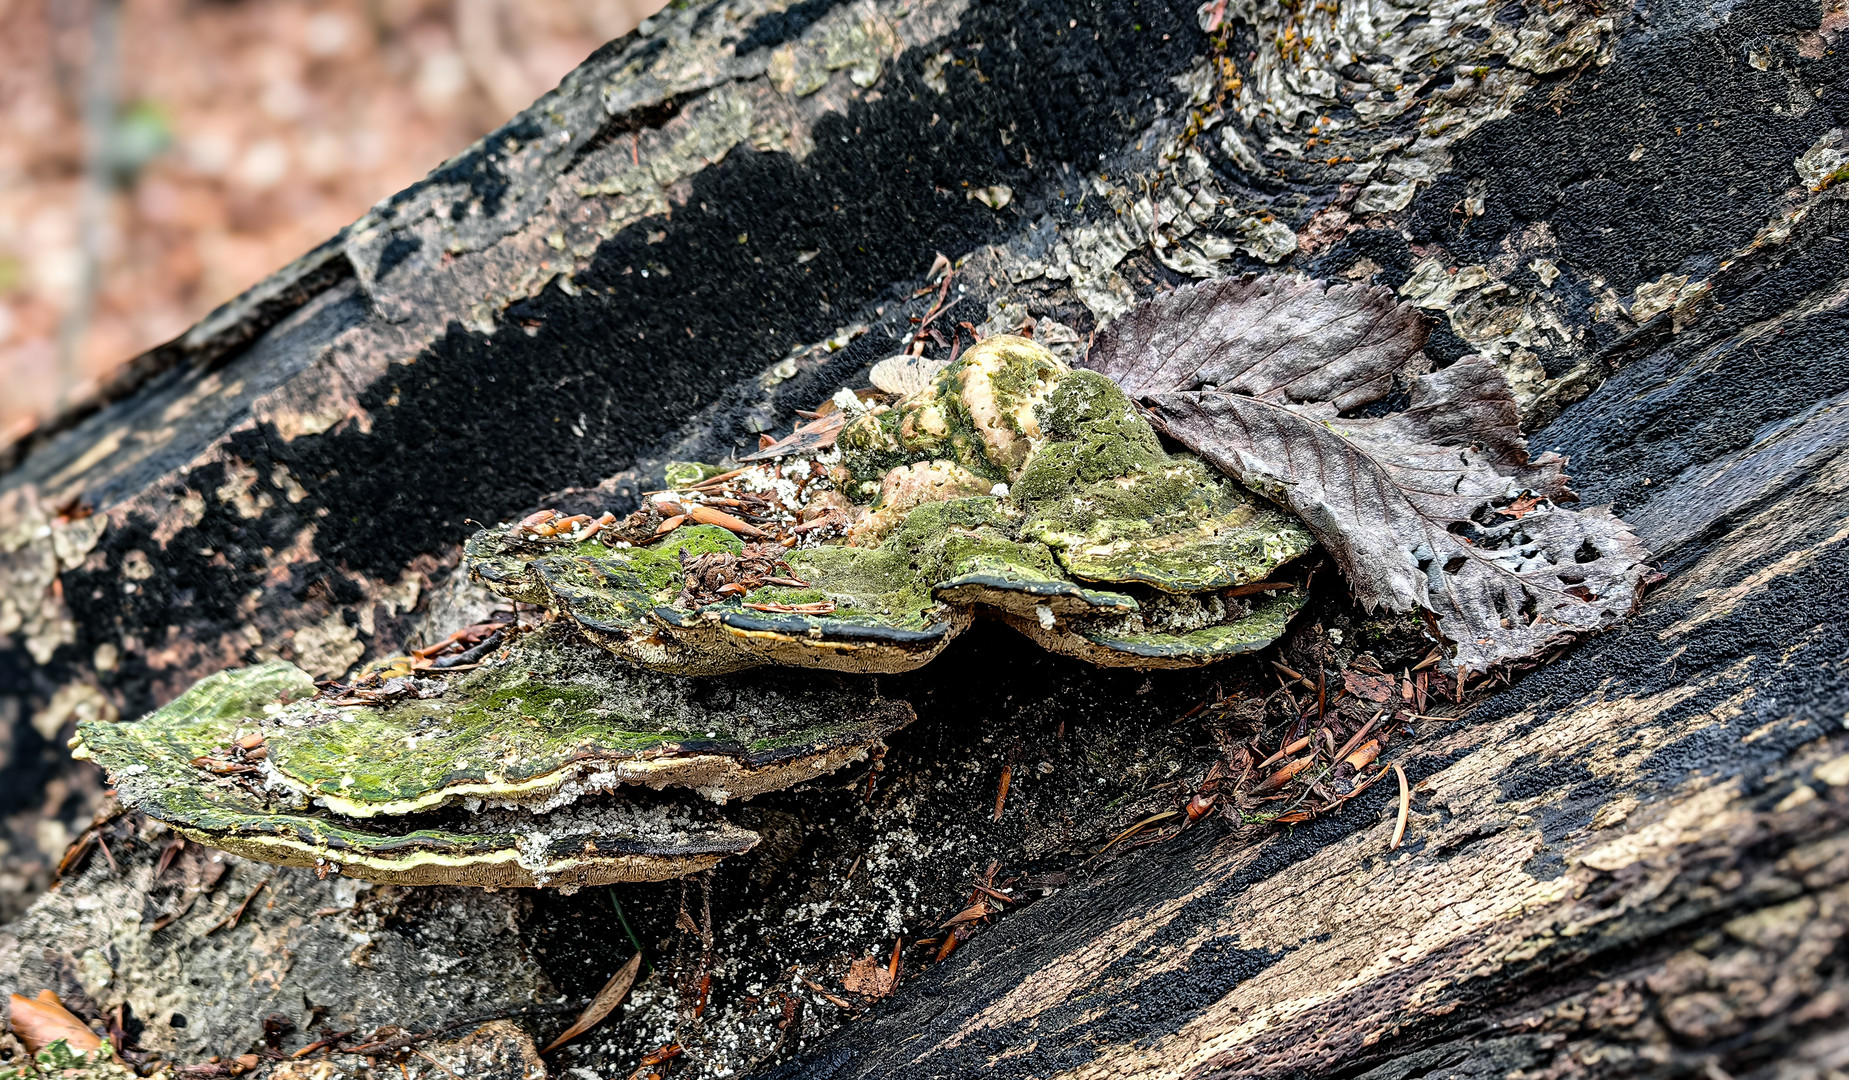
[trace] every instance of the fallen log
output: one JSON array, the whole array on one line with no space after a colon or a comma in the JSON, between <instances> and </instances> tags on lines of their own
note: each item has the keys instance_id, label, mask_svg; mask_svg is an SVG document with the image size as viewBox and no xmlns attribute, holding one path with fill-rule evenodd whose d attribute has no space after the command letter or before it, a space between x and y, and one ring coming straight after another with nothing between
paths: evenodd
<instances>
[{"instance_id":1,"label":"fallen log","mask_svg":"<svg viewBox=\"0 0 1849 1080\"><path fill-rule=\"evenodd\" d=\"M1849 759L1843 628L1846 114L1841 8L1789 2L1613 14L1590 9L964 4L913 2L678 8L604 49L526 113L132 369L96 408L16 449L0 484L0 610L15 734L7 769L34 793L101 786L56 760L58 740L84 711L135 717L219 668L277 656L330 678L365 659L432 642L489 610L454 570L469 526L552 508L626 511L671 460L741 457L914 343L943 356L965 335L1026 329L1068 356L1137 298L1198 277L1278 270L1387 285L1429 314L1431 364L1489 355L1515 386L1535 446L1567 453L1584 503L1610 503L1637 527L1666 577L1633 620L1476 696L1462 717L1421 718L1395 758L1410 782L1404 842L1393 781L1296 827L1208 823L1110 862L1097 846L1156 814L1215 757L1209 725L1175 720L1213 696L1213 676L1105 674L976 632L921 672L880 682L921 716L878 768L747 808L766 843L702 881L576 895L377 890L181 848L160 872L172 837L136 818L98 824L64 883L0 933L0 986L55 989L90 1019L129 1005L138 1047L187 1064L263 1051L269 1015L289 1021L281 1056L349 1028L402 1057L397 1036L504 1013L546 1044L637 947L660 961L613 1027L578 1038L543 1068L629 1069L670 1037L689 1046L678 1068L760 1070L767 1076L1138 1075L1818 1074L1842 1064ZM893 993L842 998L849 961L894 951L903 979ZM940 927L1013 872L1025 911ZM1327 583L1310 637L1368 625Z\"/></svg>"}]
</instances>

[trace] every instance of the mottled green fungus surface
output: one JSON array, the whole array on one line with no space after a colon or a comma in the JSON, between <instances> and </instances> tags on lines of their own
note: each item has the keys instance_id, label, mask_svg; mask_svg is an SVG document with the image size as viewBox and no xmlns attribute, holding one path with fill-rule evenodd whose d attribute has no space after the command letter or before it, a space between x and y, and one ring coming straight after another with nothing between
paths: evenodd
<instances>
[{"instance_id":1,"label":"mottled green fungus surface","mask_svg":"<svg viewBox=\"0 0 1849 1080\"><path fill-rule=\"evenodd\" d=\"M567 886L668 878L702 870L758 841L725 819L722 804L817 777L863 756L914 715L850 673L905 671L930 661L980 613L1004 621L1052 651L1115 667L1192 667L1262 648L1278 638L1304 602L1303 589L1279 571L1313 547L1303 526L1190 455L1168 452L1141 413L1109 379L1070 368L1032 341L1003 336L978 343L915 394L865 405L853 394L840 402L853 415L822 419L738 468L677 462L666 469L668 486L626 520L544 512L472 536L463 552L471 577L501 595L551 612L541 629L498 631L468 652L469 668L440 670L400 658L396 677L321 690L298 668L280 661L213 675L138 724L83 723L73 748L108 769L124 802L200 841L242 855L388 883ZM815 670L732 673L766 664Z\"/></svg>"},{"instance_id":2,"label":"mottled green fungus surface","mask_svg":"<svg viewBox=\"0 0 1849 1080\"><path fill-rule=\"evenodd\" d=\"M137 724L85 723L73 746L109 770L123 801L205 843L247 856L387 882L495 885L584 884L679 877L753 846L757 836L726 821L714 804L807 780L858 758L912 718L911 709L831 677L686 680L617 664L561 622L517 639L477 670L447 679L404 678L369 703L334 704L293 664L274 662L214 675ZM667 788L694 789L707 799L691 800L657 792Z\"/></svg>"},{"instance_id":3,"label":"mottled green fungus surface","mask_svg":"<svg viewBox=\"0 0 1849 1080\"><path fill-rule=\"evenodd\" d=\"M979 612L997 616L1052 650L1103 665L1146 668L1195 666L1264 647L1279 636L1304 599L1296 588L1234 596L1239 586L1263 581L1313 546L1302 524L1189 454L1167 452L1152 427L1118 387L1100 374L1073 370L1034 342L1003 335L979 342L917 393L867 410L844 426L832 451L730 472L711 466L676 464L655 515L666 535L640 544L541 537L518 525L485 530L470 540L465 556L474 578L507 598L546 606L580 625L593 640L632 663L660 671L708 675L767 663L856 672L901 672L931 661ZM717 524L687 524L722 505L755 511L744 524L755 541L778 541L788 578L768 585L746 575L731 596L686 596L683 567L709 553L744 557L747 543ZM717 498L727 477L749 497Z\"/></svg>"}]
</instances>

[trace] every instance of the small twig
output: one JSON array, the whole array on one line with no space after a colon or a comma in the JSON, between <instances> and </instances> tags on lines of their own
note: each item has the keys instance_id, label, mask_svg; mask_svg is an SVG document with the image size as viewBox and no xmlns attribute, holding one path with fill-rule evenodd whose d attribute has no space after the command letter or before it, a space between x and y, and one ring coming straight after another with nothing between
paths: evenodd
<instances>
[{"instance_id":1,"label":"small twig","mask_svg":"<svg viewBox=\"0 0 1849 1080\"><path fill-rule=\"evenodd\" d=\"M234 929L238 924L243 914L252 900L270 883L271 878L267 877L259 882L236 908L222 921L206 931L207 936L221 930Z\"/></svg>"}]
</instances>

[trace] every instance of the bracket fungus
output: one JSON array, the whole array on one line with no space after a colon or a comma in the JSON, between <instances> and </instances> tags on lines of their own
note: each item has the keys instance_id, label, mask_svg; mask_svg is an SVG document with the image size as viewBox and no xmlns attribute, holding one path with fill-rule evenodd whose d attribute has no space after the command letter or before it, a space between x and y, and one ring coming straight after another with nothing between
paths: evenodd
<instances>
[{"instance_id":1,"label":"bracket fungus","mask_svg":"<svg viewBox=\"0 0 1849 1080\"><path fill-rule=\"evenodd\" d=\"M74 743L76 754L108 767L124 802L211 846L271 862L315 867L374 881L411 884L580 885L669 878L695 872L756 844L756 834L727 822L714 804L808 780L863 756L914 716L908 704L877 699L839 679L686 680L615 664L563 623L523 634L475 670L447 678L398 676L363 696L332 699L295 665L276 661L212 675L139 723L84 725ZM677 799L665 789L691 789L707 800Z\"/></svg>"},{"instance_id":2,"label":"bracket fungus","mask_svg":"<svg viewBox=\"0 0 1849 1080\"><path fill-rule=\"evenodd\" d=\"M1050 650L1103 665L1148 668L1196 666L1260 648L1275 640L1304 601L1301 589L1284 587L1237 595L1312 549L1313 537L1292 515L1259 499L1191 454L1167 452L1150 424L1115 383L1092 371L1073 370L1032 340L1000 335L976 344L914 393L834 421L833 446L807 446L729 471L689 464L670 472L681 480L623 523L582 521L563 531L542 520L484 530L469 541L464 555L475 578L506 598L547 606L625 661L660 671L703 676L769 663L850 672L904 672L929 661L980 612L998 617Z\"/></svg>"},{"instance_id":3,"label":"bracket fungus","mask_svg":"<svg viewBox=\"0 0 1849 1080\"><path fill-rule=\"evenodd\" d=\"M1561 458L1529 457L1509 388L1494 364L1474 356L1429 373L1421 317L1386 290L1251 277L1174 290L1112 324L1076 370L1027 338L992 336L945 363L898 357L875 367L875 390L841 392L806 424L730 467L678 462L628 519L542 512L474 534L463 547L468 574L500 596L549 610L541 629L498 631L443 666L408 662L397 676L331 692L283 661L212 676L138 724L84 723L74 747L110 770L124 801L206 843L242 854L388 882L542 886L659 879L698 871L757 842L715 805L809 780L863 756L914 715L856 676L923 666L980 614L1002 620L1049 650L1100 665L1145 669L1201 666L1270 645L1307 601L1294 563L1321 542L1366 609L1423 610L1450 666L1463 671L1519 661L1627 615L1650 577L1641 543L1607 510L1572 511ZM1409 392L1405 410L1358 416L1399 385ZM807 670L736 673L764 665Z\"/></svg>"}]
</instances>

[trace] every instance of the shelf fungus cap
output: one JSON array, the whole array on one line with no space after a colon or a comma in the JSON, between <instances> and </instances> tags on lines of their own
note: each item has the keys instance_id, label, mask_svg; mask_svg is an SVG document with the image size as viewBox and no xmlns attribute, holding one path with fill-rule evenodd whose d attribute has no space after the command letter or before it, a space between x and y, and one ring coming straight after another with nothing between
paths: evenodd
<instances>
[{"instance_id":1,"label":"shelf fungus cap","mask_svg":"<svg viewBox=\"0 0 1849 1080\"><path fill-rule=\"evenodd\" d=\"M768 664L862 673L907 671L930 661L981 612L1001 618L1052 650L1108 666L1175 667L1209 663L1261 647L1278 637L1303 602L1302 591L1267 579L1314 547L1301 522L1189 454L1168 453L1145 417L1115 384L1095 372L1074 370L1032 340L999 335L975 345L915 392L847 423L831 465L798 455L797 468L757 461L734 471L702 466L697 483L663 493L655 505L675 507L663 537L637 545L537 540L511 525L485 530L469 541L464 555L475 579L510 599L546 605L618 657L657 671L708 675ZM752 546L729 529L691 522L705 500L718 497L728 506L757 508ZM700 574L740 567L728 594L707 594L689 585L690 566ZM833 534L791 515L825 505L842 520ZM799 475L809 502L796 509L768 500ZM768 558L783 570L744 574L747 562ZM737 498L721 494L727 477L740 486ZM1249 597L1238 589L1262 581L1268 588Z\"/></svg>"},{"instance_id":2,"label":"shelf fungus cap","mask_svg":"<svg viewBox=\"0 0 1849 1080\"><path fill-rule=\"evenodd\" d=\"M756 835L727 821L714 803L787 787L857 760L914 717L910 707L824 677L684 680L620 665L561 623L521 637L478 670L445 679L406 677L389 682L370 700L316 696L307 675L281 661L214 675L138 723L81 725L74 748L108 769L124 802L210 846L285 865L313 866L379 882L494 886L587 884L664 879L698 871L756 844Z\"/></svg>"}]
</instances>

